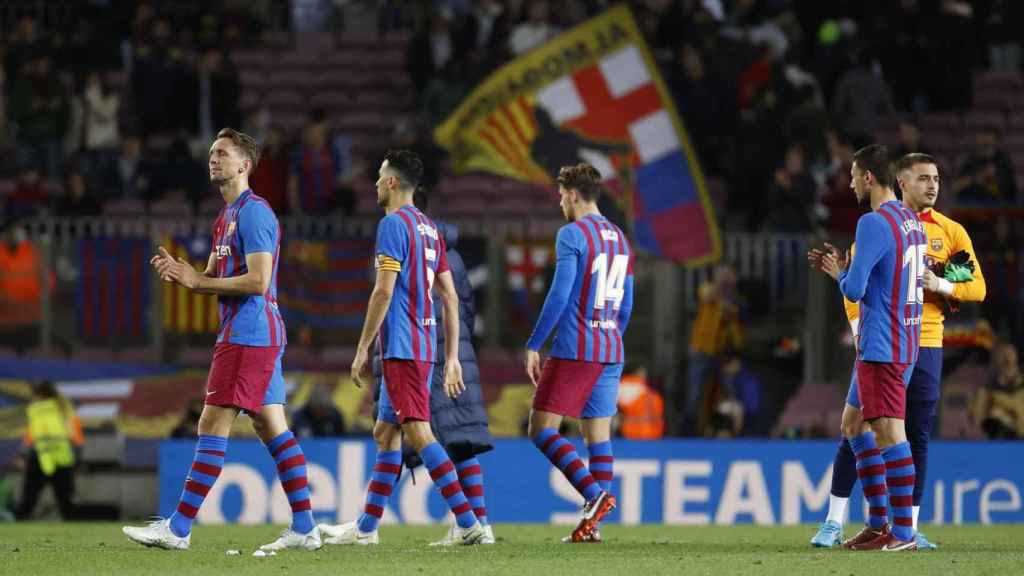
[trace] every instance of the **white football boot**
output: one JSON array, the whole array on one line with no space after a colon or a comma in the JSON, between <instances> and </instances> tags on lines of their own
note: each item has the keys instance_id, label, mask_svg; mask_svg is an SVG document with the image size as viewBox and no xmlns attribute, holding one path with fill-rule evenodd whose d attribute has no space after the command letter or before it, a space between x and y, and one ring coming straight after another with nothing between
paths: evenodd
<instances>
[{"instance_id":1,"label":"white football boot","mask_svg":"<svg viewBox=\"0 0 1024 576\"><path fill-rule=\"evenodd\" d=\"M323 538L323 543L335 545L374 545L379 544L379 535L377 530L367 533L359 531L357 523L354 521L338 525L320 524L317 527Z\"/></svg>"},{"instance_id":2,"label":"white football boot","mask_svg":"<svg viewBox=\"0 0 1024 576\"><path fill-rule=\"evenodd\" d=\"M475 522L473 526L464 529L455 524L451 526L448 533L445 537L438 541L430 543L430 546L445 546L482 544L489 531L489 527L482 526L479 522ZM493 544L493 533L491 533L491 539Z\"/></svg>"},{"instance_id":3,"label":"white football boot","mask_svg":"<svg viewBox=\"0 0 1024 576\"><path fill-rule=\"evenodd\" d=\"M277 539L270 543L262 545L259 549L268 552L289 549L300 549L314 551L322 547L322 542L319 529L315 526L309 533L303 534L294 531L290 529L285 529Z\"/></svg>"},{"instance_id":4,"label":"white football boot","mask_svg":"<svg viewBox=\"0 0 1024 576\"><path fill-rule=\"evenodd\" d=\"M190 534L184 537L176 536L170 529L170 519L160 519L152 521L145 527L123 526L121 531L132 540L148 547L155 547L173 550L187 550L190 545Z\"/></svg>"}]
</instances>

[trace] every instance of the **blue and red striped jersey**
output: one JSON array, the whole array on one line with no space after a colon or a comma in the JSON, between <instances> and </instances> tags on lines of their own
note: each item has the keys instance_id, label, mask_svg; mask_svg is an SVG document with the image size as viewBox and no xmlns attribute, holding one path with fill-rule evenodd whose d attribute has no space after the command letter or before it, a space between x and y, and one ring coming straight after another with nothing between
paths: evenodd
<instances>
[{"instance_id":1,"label":"blue and red striped jersey","mask_svg":"<svg viewBox=\"0 0 1024 576\"><path fill-rule=\"evenodd\" d=\"M556 268L554 280L527 346L531 350L539 350L557 325L551 356L565 359L605 363L620 363L624 361L623 335L627 327L632 308L633 294L633 252L627 239L619 228L599 214L590 214L560 228L556 240Z\"/></svg>"},{"instance_id":2,"label":"blue and red striped jersey","mask_svg":"<svg viewBox=\"0 0 1024 576\"><path fill-rule=\"evenodd\" d=\"M247 271L246 256L254 253L267 252L273 255L272 277L267 290L263 295L231 296L220 295L218 299L221 327L216 341L253 346L284 346L286 342L285 324L277 306L277 281L281 239L280 225L272 209L265 199L256 195L250 190L246 190L234 202L222 209L213 226L213 249L216 259L215 271L216 277L224 278L244 275Z\"/></svg>"},{"instance_id":3,"label":"blue and red striped jersey","mask_svg":"<svg viewBox=\"0 0 1024 576\"><path fill-rule=\"evenodd\" d=\"M853 302L859 302L860 322L857 339L859 359L876 362L911 364L916 362L919 350L924 297L923 282L924 260L927 247L927 238L924 226L915 214L897 201L889 201L859 219L856 231L856 252L849 267L840 273L839 286L844 295Z\"/></svg>"},{"instance_id":4,"label":"blue and red striped jersey","mask_svg":"<svg viewBox=\"0 0 1024 576\"><path fill-rule=\"evenodd\" d=\"M382 358L435 362L437 325L430 293L436 276L449 270L444 240L435 224L414 206L407 205L383 218L378 225L376 243L376 267L395 270L398 275L390 304L378 336L379 351Z\"/></svg>"}]
</instances>

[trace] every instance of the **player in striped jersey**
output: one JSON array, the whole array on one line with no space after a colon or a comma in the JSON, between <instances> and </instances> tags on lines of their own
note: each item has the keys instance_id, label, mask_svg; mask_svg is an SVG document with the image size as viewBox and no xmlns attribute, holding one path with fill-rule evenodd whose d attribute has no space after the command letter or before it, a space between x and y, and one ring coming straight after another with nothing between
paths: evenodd
<instances>
[{"instance_id":1,"label":"player in striped jersey","mask_svg":"<svg viewBox=\"0 0 1024 576\"><path fill-rule=\"evenodd\" d=\"M896 172L905 205L916 213L924 226L928 240L924 277L925 297L923 310L920 352L907 391L906 433L910 443L915 465L912 520L919 550L937 548L918 529L918 516L925 486L928 446L940 393L943 355L944 306L955 309L955 302L985 300L986 284L970 238L963 226L934 209L940 187L938 166L934 158L925 154L911 152L897 162ZM854 372L843 413L843 439L838 445L834 463L827 518L810 542L816 547L832 547L842 541L842 526L849 497L857 478L855 458L848 439L859 434L863 427ZM844 306L853 334L857 334L860 320L859 305L846 300Z\"/></svg>"},{"instance_id":2,"label":"player in striped jersey","mask_svg":"<svg viewBox=\"0 0 1024 576\"><path fill-rule=\"evenodd\" d=\"M268 202L249 189L248 178L259 159L259 145L249 136L227 128L220 131L211 147L208 160L211 182L218 187L226 203L215 223L213 247L205 271L201 274L182 258L175 260L162 246L151 262L163 281L178 283L192 292L218 295L221 323L208 380L204 408L199 422L196 454L177 509L171 517L142 528L124 526L124 534L143 545L186 550L190 543L190 530L200 506L219 475L223 465L231 426L242 409L250 414L256 432L276 462L279 476L293 513L292 525L276 540L260 548L269 551L291 548L320 549L322 541L313 521L304 453L288 428L284 410L285 388L280 365L286 343L285 327L276 303L276 287L281 237L279 224Z\"/></svg>"},{"instance_id":3,"label":"player in striped jersey","mask_svg":"<svg viewBox=\"0 0 1024 576\"><path fill-rule=\"evenodd\" d=\"M556 269L552 284L533 332L526 346L526 371L537 389L530 420L529 433L534 443L563 473L585 500L582 518L566 542L600 542L599 521L615 507L615 498L610 494L613 460L610 439L611 418L616 412L617 393L624 361L623 335L629 322L633 300L633 254L628 241L620 229L601 215L596 205L601 189L601 174L589 164L562 167L558 176L561 209L569 223L558 230L556 241ZM557 433L564 416L582 418L582 430L590 455L589 468L583 464L572 445ZM554 328L555 336L550 356L541 369L540 350Z\"/></svg>"},{"instance_id":4,"label":"player in striped jersey","mask_svg":"<svg viewBox=\"0 0 1024 576\"><path fill-rule=\"evenodd\" d=\"M412 152L402 150L388 153L380 168L377 184L378 204L388 213L378 224L376 250L377 277L350 374L357 387L362 385L361 374L368 359L370 345L376 338L382 361L382 385L374 434L378 450L363 513L357 520L339 525L319 525L329 544L375 544L379 542L378 525L401 469L403 437L420 456L431 477L456 518L456 526L445 544L478 544L487 533L477 519L462 489L454 465L431 431L430 390L436 351L436 321L432 307L431 290L436 285L444 307L445 351L445 391L453 398L463 391L462 371L458 353L459 331L459 301L447 260L446 247L436 225L414 206L413 196L423 175L422 161Z\"/></svg>"},{"instance_id":5,"label":"player in striped jersey","mask_svg":"<svg viewBox=\"0 0 1024 576\"><path fill-rule=\"evenodd\" d=\"M917 547L912 522L912 499L915 471L911 450L905 434L906 388L919 353L924 288L923 284L924 256L927 244L924 226L914 213L898 202L891 188L891 168L887 148L874 145L860 150L854 156L851 185L859 202L869 198L873 211L859 218L856 235L856 254L851 262L828 245L828 252L812 251L810 263L836 279L844 296L852 302L859 302L861 319L857 339L857 390L863 419L870 428L851 438L850 443L857 460L856 466L870 504L868 526L846 544L854 550L914 551ZM893 529L888 526L888 507L893 511Z\"/></svg>"}]
</instances>

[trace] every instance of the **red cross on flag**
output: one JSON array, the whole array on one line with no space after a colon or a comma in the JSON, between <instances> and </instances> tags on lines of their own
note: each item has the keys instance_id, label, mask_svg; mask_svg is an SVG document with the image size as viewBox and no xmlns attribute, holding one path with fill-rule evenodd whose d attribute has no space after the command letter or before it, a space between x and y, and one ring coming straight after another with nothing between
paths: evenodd
<instances>
[{"instance_id":1,"label":"red cross on flag","mask_svg":"<svg viewBox=\"0 0 1024 576\"><path fill-rule=\"evenodd\" d=\"M627 6L618 6L564 33L499 69L483 82L435 132L437 142L451 152L455 171L487 171L522 181L551 186L560 167L586 161L600 171L611 194L618 197L631 216L631 231L636 246L662 258L697 265L718 260L721 250L719 232L698 161L669 94ZM552 212L559 210L553 201Z\"/></svg>"}]
</instances>

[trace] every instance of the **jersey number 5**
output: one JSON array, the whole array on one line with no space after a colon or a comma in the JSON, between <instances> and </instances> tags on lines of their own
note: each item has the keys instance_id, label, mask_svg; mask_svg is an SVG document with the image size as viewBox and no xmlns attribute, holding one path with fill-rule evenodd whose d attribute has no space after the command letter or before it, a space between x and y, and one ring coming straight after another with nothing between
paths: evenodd
<instances>
[{"instance_id":1,"label":"jersey number 5","mask_svg":"<svg viewBox=\"0 0 1024 576\"><path fill-rule=\"evenodd\" d=\"M596 276L596 287L594 303L594 309L604 309L607 302L611 302L613 309L618 310L624 297L624 288L628 263L628 256L623 254L616 255L612 258L611 265L608 264L608 254L600 253L592 262L591 273Z\"/></svg>"}]
</instances>

